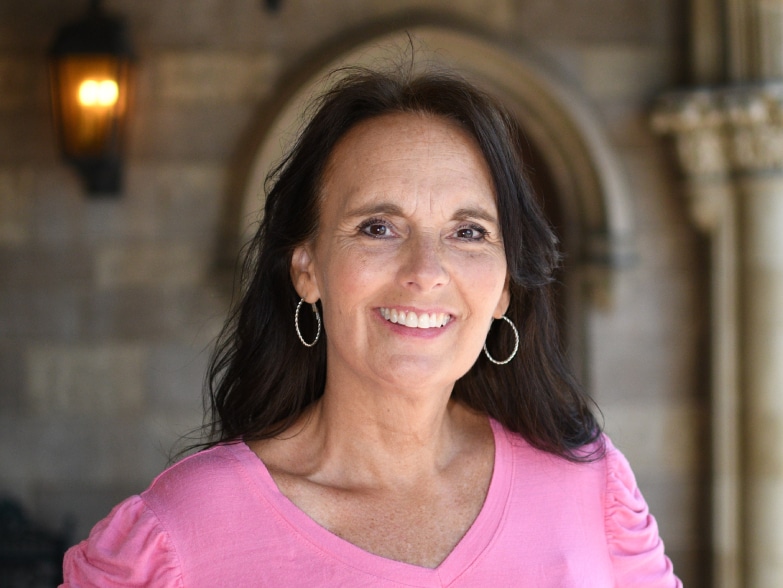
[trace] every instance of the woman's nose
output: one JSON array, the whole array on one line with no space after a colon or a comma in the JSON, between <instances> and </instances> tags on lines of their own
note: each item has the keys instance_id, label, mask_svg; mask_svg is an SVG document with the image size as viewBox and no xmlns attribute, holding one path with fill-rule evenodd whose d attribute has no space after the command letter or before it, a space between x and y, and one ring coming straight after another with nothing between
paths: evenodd
<instances>
[{"instance_id":1,"label":"woman's nose","mask_svg":"<svg viewBox=\"0 0 783 588\"><path fill-rule=\"evenodd\" d=\"M444 264L443 253L440 241L436 236L423 235L410 238L405 246L404 258L400 271L400 279L406 287L412 287L424 291L428 291L449 282L449 274Z\"/></svg>"}]
</instances>

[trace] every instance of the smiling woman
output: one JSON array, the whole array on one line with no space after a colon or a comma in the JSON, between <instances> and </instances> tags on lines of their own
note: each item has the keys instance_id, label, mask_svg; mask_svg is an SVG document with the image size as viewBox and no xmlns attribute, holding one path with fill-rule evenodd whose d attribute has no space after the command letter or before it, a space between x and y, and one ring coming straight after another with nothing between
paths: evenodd
<instances>
[{"instance_id":1,"label":"smiling woman","mask_svg":"<svg viewBox=\"0 0 783 588\"><path fill-rule=\"evenodd\" d=\"M445 404L456 381L470 369L480 352L493 318L502 316L508 305L507 270L490 171L475 140L455 123L425 114L402 113L385 115L357 124L338 142L328 161L321 191L322 202L316 238L294 249L291 272L297 293L309 303L321 302L327 340L327 383L344 398L334 399L340 407L393 401L402 391L409 396L420 390L424 396ZM443 317L439 329L429 329L430 315ZM405 421L432 417L418 408Z\"/></svg>"},{"instance_id":2,"label":"smiling woman","mask_svg":"<svg viewBox=\"0 0 783 588\"><path fill-rule=\"evenodd\" d=\"M165 471L145 492L122 503L65 557L66 585L287 586L680 586L626 461L603 434L561 354L551 300L551 281L559 259L554 237L525 180L512 120L494 101L452 73L392 74L352 69L322 97L293 150L270 176L265 213L243 270L244 293L217 346L211 370L211 432L203 450Z\"/></svg>"}]
</instances>

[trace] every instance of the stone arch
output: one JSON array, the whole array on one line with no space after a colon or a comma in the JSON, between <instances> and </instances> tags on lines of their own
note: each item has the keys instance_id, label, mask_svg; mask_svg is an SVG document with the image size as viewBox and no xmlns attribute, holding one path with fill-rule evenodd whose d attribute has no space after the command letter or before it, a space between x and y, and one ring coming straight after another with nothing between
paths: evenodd
<instances>
[{"instance_id":1,"label":"stone arch","mask_svg":"<svg viewBox=\"0 0 783 588\"><path fill-rule=\"evenodd\" d=\"M323 89L328 74L341 66L352 65L370 66L409 54L412 43L415 48L417 65L441 64L456 70L501 100L517 118L539 160L543 161L549 184L554 186L563 225L561 236L568 261L565 289L575 293L565 302L572 326L566 336L577 371L585 371L583 312L587 285L592 300L605 300L612 269L626 264L634 257L632 212L621 167L585 97L530 48L512 49L453 26L423 24L396 28L363 38L346 47L345 43L319 56L317 65L304 68L295 75L296 82L274 99L255 130L255 143L238 186L241 214L241 232L246 237L263 204L264 182L269 171L281 158L302 124L302 113L309 100Z\"/></svg>"}]
</instances>

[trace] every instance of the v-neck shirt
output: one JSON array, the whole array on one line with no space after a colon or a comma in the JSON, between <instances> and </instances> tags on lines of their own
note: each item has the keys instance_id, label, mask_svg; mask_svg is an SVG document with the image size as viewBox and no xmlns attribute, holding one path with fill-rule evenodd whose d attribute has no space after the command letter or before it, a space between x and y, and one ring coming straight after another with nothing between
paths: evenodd
<instances>
[{"instance_id":1,"label":"v-neck shirt","mask_svg":"<svg viewBox=\"0 0 783 588\"><path fill-rule=\"evenodd\" d=\"M126 499L92 530L89 538L71 549L65 557L65 586L168 586L174 587L255 586L428 587L489 586L493 588L528 586L538 588L637 586L680 587L650 514L623 455L605 438L606 456L589 463L574 463L538 450L491 419L495 445L494 468L484 504L468 531L440 565L431 569L392 560L365 551L323 528L282 494L264 464L244 442L226 443L190 456L163 472L143 494Z\"/></svg>"}]
</instances>

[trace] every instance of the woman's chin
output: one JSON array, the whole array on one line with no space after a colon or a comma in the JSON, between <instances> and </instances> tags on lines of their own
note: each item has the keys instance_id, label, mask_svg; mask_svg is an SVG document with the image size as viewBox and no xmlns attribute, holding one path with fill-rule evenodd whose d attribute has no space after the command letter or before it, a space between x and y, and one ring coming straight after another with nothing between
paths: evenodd
<instances>
[{"instance_id":1,"label":"woman's chin","mask_svg":"<svg viewBox=\"0 0 783 588\"><path fill-rule=\"evenodd\" d=\"M408 391L420 390L427 391L438 389L451 388L460 376L454 369L454 363L443 356L397 355L384 362L383 366L374 370L377 377L381 384L390 388Z\"/></svg>"}]
</instances>

